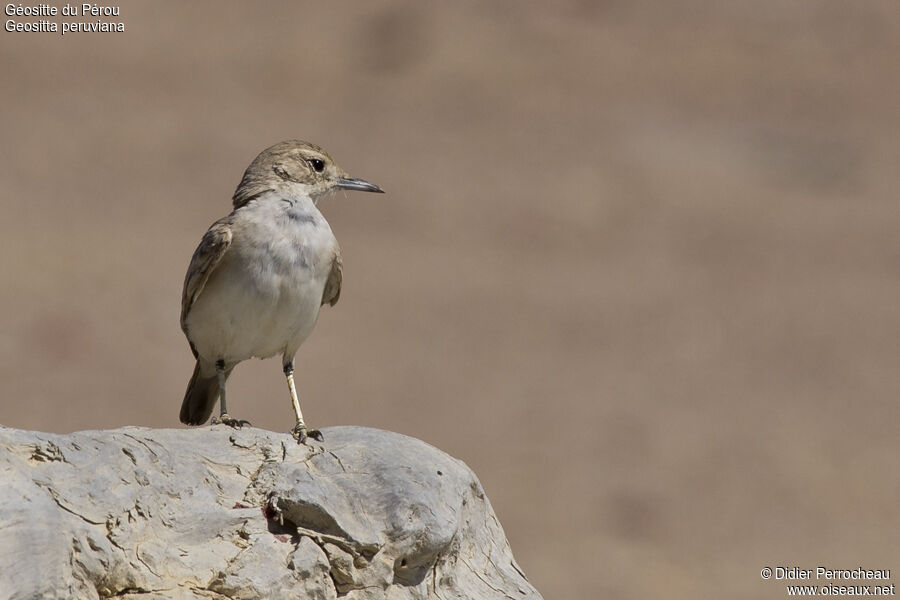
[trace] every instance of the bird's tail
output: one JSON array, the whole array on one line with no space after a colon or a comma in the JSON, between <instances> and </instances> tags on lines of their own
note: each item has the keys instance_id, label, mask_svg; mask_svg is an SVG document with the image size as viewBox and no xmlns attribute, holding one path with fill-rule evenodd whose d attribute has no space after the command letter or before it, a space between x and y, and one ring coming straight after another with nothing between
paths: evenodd
<instances>
[{"instance_id":1,"label":"bird's tail","mask_svg":"<svg viewBox=\"0 0 900 600\"><path fill-rule=\"evenodd\" d=\"M219 388L218 375L214 372L211 377L205 377L201 375L200 361L197 361L194 371L186 390L180 413L181 422L190 425L201 425L207 422L211 415L219 396ZM230 374L231 368L225 374L226 379Z\"/></svg>"}]
</instances>

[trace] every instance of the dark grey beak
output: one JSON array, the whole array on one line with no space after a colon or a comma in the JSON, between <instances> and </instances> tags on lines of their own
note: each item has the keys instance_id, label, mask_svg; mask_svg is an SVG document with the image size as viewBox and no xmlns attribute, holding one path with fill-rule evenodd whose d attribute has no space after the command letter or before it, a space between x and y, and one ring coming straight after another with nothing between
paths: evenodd
<instances>
[{"instance_id":1,"label":"dark grey beak","mask_svg":"<svg viewBox=\"0 0 900 600\"><path fill-rule=\"evenodd\" d=\"M343 189L380 193L385 193L379 186L359 178L340 178L337 183L337 187Z\"/></svg>"}]
</instances>

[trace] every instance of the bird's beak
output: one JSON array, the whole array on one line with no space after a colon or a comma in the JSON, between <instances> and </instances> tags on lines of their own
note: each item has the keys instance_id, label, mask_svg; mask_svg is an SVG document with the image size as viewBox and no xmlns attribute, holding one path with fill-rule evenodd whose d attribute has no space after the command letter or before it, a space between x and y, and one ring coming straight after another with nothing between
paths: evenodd
<instances>
[{"instance_id":1,"label":"bird's beak","mask_svg":"<svg viewBox=\"0 0 900 600\"><path fill-rule=\"evenodd\" d=\"M367 192L384 193L384 191L379 186L359 178L342 177L337 180L337 187L343 189L363 191Z\"/></svg>"}]
</instances>

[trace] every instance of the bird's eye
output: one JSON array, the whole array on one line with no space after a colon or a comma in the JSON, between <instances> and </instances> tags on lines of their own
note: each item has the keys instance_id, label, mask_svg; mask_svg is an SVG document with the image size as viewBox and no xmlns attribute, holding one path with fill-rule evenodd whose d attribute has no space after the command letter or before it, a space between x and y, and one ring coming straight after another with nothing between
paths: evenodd
<instances>
[{"instance_id":1,"label":"bird's eye","mask_svg":"<svg viewBox=\"0 0 900 600\"><path fill-rule=\"evenodd\" d=\"M315 171L321 173L324 169L325 164L323 160L317 159L309 159L309 162Z\"/></svg>"}]
</instances>

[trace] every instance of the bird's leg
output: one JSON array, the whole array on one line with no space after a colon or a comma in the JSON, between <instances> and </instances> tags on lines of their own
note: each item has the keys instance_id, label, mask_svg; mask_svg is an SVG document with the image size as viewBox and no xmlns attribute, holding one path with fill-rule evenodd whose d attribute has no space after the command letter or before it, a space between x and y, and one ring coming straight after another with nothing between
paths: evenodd
<instances>
[{"instance_id":1,"label":"bird's leg","mask_svg":"<svg viewBox=\"0 0 900 600\"><path fill-rule=\"evenodd\" d=\"M291 432L294 437L299 443L303 443L309 436L321 443L324 439L320 431L316 430L307 430L300 406L293 375L294 366L292 360L283 366L284 373L286 377L292 403L296 418L296 423Z\"/></svg>"},{"instance_id":2,"label":"bird's leg","mask_svg":"<svg viewBox=\"0 0 900 600\"><path fill-rule=\"evenodd\" d=\"M227 414L226 397L226 373L225 364L223 359L216 360L216 368L218 380L220 407L220 416L212 419L212 424L224 424L233 427L239 428L245 425L250 425L250 421L234 419Z\"/></svg>"}]
</instances>

